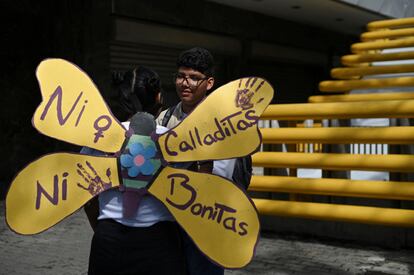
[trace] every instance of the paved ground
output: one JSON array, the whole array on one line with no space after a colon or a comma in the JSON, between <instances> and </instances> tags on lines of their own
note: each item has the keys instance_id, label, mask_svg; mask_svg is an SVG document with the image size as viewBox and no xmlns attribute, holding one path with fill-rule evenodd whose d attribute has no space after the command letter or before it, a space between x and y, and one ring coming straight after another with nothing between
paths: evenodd
<instances>
[{"instance_id":1,"label":"paved ground","mask_svg":"<svg viewBox=\"0 0 414 275\"><path fill-rule=\"evenodd\" d=\"M250 265L241 270L226 271L226 275L255 274L345 274L414 274L414 250L385 250L377 248L352 245L336 242L307 239L290 236L281 236L265 233L260 240L256 256ZM78 212L53 228L41 234L33 236L20 236L10 231L4 222L3 202L0 201L0 274L16 275L33 274L45 275L54 274L86 274L90 241L92 234L85 216L82 212Z\"/></svg>"}]
</instances>

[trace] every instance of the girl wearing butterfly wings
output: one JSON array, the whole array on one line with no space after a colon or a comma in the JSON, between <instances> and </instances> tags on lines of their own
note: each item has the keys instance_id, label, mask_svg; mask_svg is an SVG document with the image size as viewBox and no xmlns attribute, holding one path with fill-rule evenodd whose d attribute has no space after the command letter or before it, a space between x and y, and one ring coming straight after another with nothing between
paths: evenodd
<instances>
[{"instance_id":1,"label":"girl wearing butterfly wings","mask_svg":"<svg viewBox=\"0 0 414 275\"><path fill-rule=\"evenodd\" d=\"M139 207L126 215L123 206L131 194L124 189L113 188L103 192L89 203L85 205L85 209L94 231L91 247L89 263L89 274L185 274L183 251L181 247L177 223L162 203L149 194L144 195L139 203ZM129 129L131 117L138 112L145 112L156 116L160 107L160 98L161 84L158 74L149 68L141 66L133 70L122 73L113 73L113 89L116 99L111 107L117 118L123 121L124 128ZM99 151L88 148L83 148L82 153L99 155ZM151 118L143 128L141 120L140 131L145 131L145 128L152 130ZM163 128L158 126L156 131L162 134Z\"/></svg>"}]
</instances>

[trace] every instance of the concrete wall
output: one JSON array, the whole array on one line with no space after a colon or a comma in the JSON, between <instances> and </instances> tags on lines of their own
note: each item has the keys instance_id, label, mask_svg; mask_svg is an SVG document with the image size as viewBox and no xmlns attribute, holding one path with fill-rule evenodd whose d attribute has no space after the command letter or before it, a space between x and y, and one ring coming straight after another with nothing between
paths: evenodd
<instances>
[{"instance_id":1,"label":"concrete wall","mask_svg":"<svg viewBox=\"0 0 414 275\"><path fill-rule=\"evenodd\" d=\"M75 63L85 70L105 93L105 89L109 84L108 51L110 7L110 1L56 1L48 0L36 2L26 0L18 1L5 0L0 2L1 12L2 40L0 53L2 62L0 88L2 92L0 114L2 134L0 136L0 149L2 157L0 161L0 198L4 196L4 192L15 173L37 157L46 153L64 150L78 150L77 146L72 146L41 135L31 126L31 118L37 106L41 100L41 95L35 75L35 70L40 61L49 57L57 57L66 59Z\"/></svg>"},{"instance_id":2,"label":"concrete wall","mask_svg":"<svg viewBox=\"0 0 414 275\"><path fill-rule=\"evenodd\" d=\"M219 85L230 80L243 76L260 75L266 77L275 87L277 91L276 102L306 102L308 96L316 93L318 82L328 76L328 72L335 57L348 53L349 45L358 39L351 36L270 17L251 12L200 0L168 1L157 0L153 1L136 1L122 0L113 2L113 16L118 23L128 21L129 28L124 28L122 32L122 39L132 43L142 43L147 45L168 46L180 50L196 46L202 46L211 50L221 63L225 62L225 69L220 70L219 79ZM167 88L173 89L171 85Z\"/></svg>"}]
</instances>

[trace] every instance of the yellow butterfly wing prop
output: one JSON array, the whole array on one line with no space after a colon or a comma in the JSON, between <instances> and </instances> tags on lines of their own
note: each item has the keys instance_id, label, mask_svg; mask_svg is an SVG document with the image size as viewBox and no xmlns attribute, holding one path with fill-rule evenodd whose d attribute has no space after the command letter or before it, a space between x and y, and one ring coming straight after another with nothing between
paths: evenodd
<instances>
[{"instance_id":1,"label":"yellow butterfly wing prop","mask_svg":"<svg viewBox=\"0 0 414 275\"><path fill-rule=\"evenodd\" d=\"M243 191L231 182L218 176L167 167L161 169L148 187L148 191L164 203L200 249L204 253L213 261L227 268L239 268L248 264L253 256L259 233L259 222L258 215L253 203ZM115 157L102 157L65 153L56 153L44 156L30 164L20 172L12 182L6 198L6 220L11 229L21 234L36 234L49 228L77 210L96 195L110 188L119 187L125 175L126 170L118 170L121 162ZM234 81L221 87L208 97L179 125L158 138L159 149L166 162L177 162L232 158L246 155L256 150L260 144L261 138L257 125L258 119L273 97L273 87L263 78L251 77ZM58 139L110 153L120 152L125 140L125 130L111 113L92 81L84 72L70 62L60 59L48 59L40 63L36 72L43 98L33 117L33 126L42 133Z\"/></svg>"},{"instance_id":2,"label":"yellow butterfly wing prop","mask_svg":"<svg viewBox=\"0 0 414 275\"><path fill-rule=\"evenodd\" d=\"M93 197L103 191L120 185L118 172L117 159L112 157L99 157L86 155L66 153L55 153L46 155L31 163L19 172L11 184L6 199L6 219L7 223L12 230L21 234L34 234L39 233L49 228L65 218L77 210Z\"/></svg>"},{"instance_id":3,"label":"yellow butterfly wing prop","mask_svg":"<svg viewBox=\"0 0 414 275\"><path fill-rule=\"evenodd\" d=\"M253 203L243 191L230 181L218 176L210 174L193 172L186 170L165 167L159 174L147 191L152 194L160 200L169 210L182 227L188 233L199 249L213 261L227 268L240 268L248 264L253 257L259 234L259 221L257 211Z\"/></svg>"},{"instance_id":4,"label":"yellow butterfly wing prop","mask_svg":"<svg viewBox=\"0 0 414 275\"><path fill-rule=\"evenodd\" d=\"M177 162L207 160L218 159L225 159L248 155L256 150L259 146L261 142L261 136L257 124L258 119L273 98L273 87L265 80L258 77L250 77L233 81L219 88L211 94L202 102L197 106L193 112L178 125L159 138L159 143L164 159L169 162Z\"/></svg>"},{"instance_id":5,"label":"yellow butterfly wing prop","mask_svg":"<svg viewBox=\"0 0 414 275\"><path fill-rule=\"evenodd\" d=\"M113 116L95 85L88 75L75 65L63 59L46 59L40 63L37 68L36 75L39 82L43 100L36 110L32 120L34 126L37 130L46 135L81 146L85 146L106 152L116 152L120 150L125 139L125 130L118 120Z\"/></svg>"}]
</instances>

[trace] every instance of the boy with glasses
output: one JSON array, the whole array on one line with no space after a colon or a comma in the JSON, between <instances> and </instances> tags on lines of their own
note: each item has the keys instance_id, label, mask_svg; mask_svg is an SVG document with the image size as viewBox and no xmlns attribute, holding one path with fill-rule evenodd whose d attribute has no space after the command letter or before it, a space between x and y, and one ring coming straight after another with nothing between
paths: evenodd
<instances>
[{"instance_id":1,"label":"boy with glasses","mask_svg":"<svg viewBox=\"0 0 414 275\"><path fill-rule=\"evenodd\" d=\"M181 121L205 98L208 91L211 90L214 84L214 62L211 53L205 49L196 47L185 51L180 54L177 61L177 72L173 78L180 101L177 105L162 112L157 119L157 124L170 128L174 127ZM186 257L187 271L189 275L218 274L224 274L224 269L214 264L204 255L199 251L190 238L182 229L183 244L184 252ZM231 179L234 169L235 159L226 160L192 163L188 165L188 169L203 172L208 172Z\"/></svg>"},{"instance_id":2,"label":"boy with glasses","mask_svg":"<svg viewBox=\"0 0 414 275\"><path fill-rule=\"evenodd\" d=\"M179 96L180 102L172 109L171 108L161 113L157 119L160 125L165 123L162 123L164 116L168 116L168 122L165 126L169 128L174 127L185 117L203 100L207 92L214 86L213 67L213 57L206 49L200 48L192 48L192 49L182 52L177 61L177 71L173 76L173 82L175 83L177 95ZM172 114L167 114L169 110L172 110Z\"/></svg>"}]
</instances>

